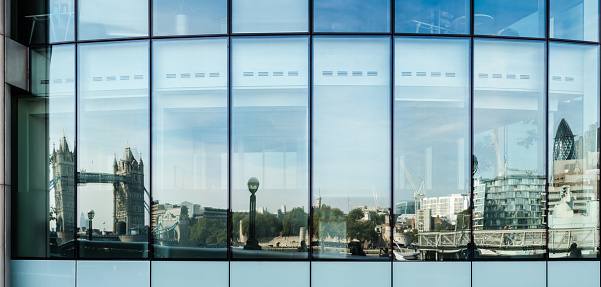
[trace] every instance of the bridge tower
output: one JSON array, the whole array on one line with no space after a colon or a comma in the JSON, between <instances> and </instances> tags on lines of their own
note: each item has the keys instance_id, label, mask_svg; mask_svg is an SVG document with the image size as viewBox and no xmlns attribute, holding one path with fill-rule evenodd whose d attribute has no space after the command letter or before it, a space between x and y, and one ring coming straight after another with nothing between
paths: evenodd
<instances>
[{"instance_id":1,"label":"bridge tower","mask_svg":"<svg viewBox=\"0 0 601 287\"><path fill-rule=\"evenodd\" d=\"M126 180L121 182L114 182L114 206L113 211L114 223L113 230L118 235L133 235L132 231L138 234L145 233L144 222L144 167L141 157L139 162L135 159L130 147L127 145L123 155L118 163L116 157L113 166L115 175L125 176Z\"/></svg>"},{"instance_id":2,"label":"bridge tower","mask_svg":"<svg viewBox=\"0 0 601 287\"><path fill-rule=\"evenodd\" d=\"M74 216L75 212L74 195L75 190L74 171L74 156L68 145L65 135L64 134L59 143L58 150L54 147L51 157L51 163L53 171L53 176L52 183L54 183L56 216L56 226L57 236L61 241L61 243L74 239L75 218Z\"/></svg>"}]
</instances>

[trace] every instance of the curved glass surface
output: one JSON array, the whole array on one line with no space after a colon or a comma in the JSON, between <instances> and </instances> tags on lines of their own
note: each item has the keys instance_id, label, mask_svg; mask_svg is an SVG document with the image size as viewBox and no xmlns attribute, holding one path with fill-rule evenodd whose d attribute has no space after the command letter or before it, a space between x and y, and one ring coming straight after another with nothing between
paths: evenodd
<instances>
[{"instance_id":1,"label":"curved glass surface","mask_svg":"<svg viewBox=\"0 0 601 287\"><path fill-rule=\"evenodd\" d=\"M289 0L285 1L279 0L260 0L256 1L240 0L234 0L232 3L232 33L244 33L299 32L308 32L309 7L308 0Z\"/></svg>"},{"instance_id":2,"label":"curved glass surface","mask_svg":"<svg viewBox=\"0 0 601 287\"><path fill-rule=\"evenodd\" d=\"M576 40L599 41L599 2L595 0L550 0L550 33L549 37L554 38Z\"/></svg>"},{"instance_id":3,"label":"curved glass surface","mask_svg":"<svg viewBox=\"0 0 601 287\"><path fill-rule=\"evenodd\" d=\"M312 140L313 200L313 255L318 258L356 259L377 259L381 256L387 259L390 240L385 227L390 214L390 73L390 37L314 37L313 82L313 135Z\"/></svg>"},{"instance_id":4,"label":"curved glass surface","mask_svg":"<svg viewBox=\"0 0 601 287\"><path fill-rule=\"evenodd\" d=\"M396 37L395 42L395 63L394 130L394 155L393 160L394 196L393 236L395 244L395 260L417 259L422 260L465 260L467 253L467 245L470 241L469 188L470 160L469 141L469 116L470 112L469 97L469 39L406 38ZM446 242L442 246L435 242ZM436 52L446 50L444 54Z\"/></svg>"},{"instance_id":5,"label":"curved glass surface","mask_svg":"<svg viewBox=\"0 0 601 287\"><path fill-rule=\"evenodd\" d=\"M149 175L149 165L144 165L143 154L148 159L149 151L149 93L148 89L149 77L149 41L101 43L82 44L78 46L78 94L77 203L77 216L79 256L83 258L148 258L149 206Z\"/></svg>"},{"instance_id":6,"label":"curved glass surface","mask_svg":"<svg viewBox=\"0 0 601 287\"><path fill-rule=\"evenodd\" d=\"M189 35L216 34L227 34L227 0L199 0L192 1L180 0L176 1L170 0L153 0L153 36Z\"/></svg>"},{"instance_id":7,"label":"curved glass surface","mask_svg":"<svg viewBox=\"0 0 601 287\"><path fill-rule=\"evenodd\" d=\"M108 39L138 37L148 36L148 11L149 7L148 0L129 0L125 1L113 0L87 0L83 1L78 1L78 40Z\"/></svg>"},{"instance_id":8,"label":"curved glass surface","mask_svg":"<svg viewBox=\"0 0 601 287\"><path fill-rule=\"evenodd\" d=\"M13 99L13 117L17 129L13 134L16 146L12 156L15 160L12 199L12 239L11 250L13 258L73 258L75 227L75 172L74 168L75 130L75 45L57 45L46 48L31 49L31 97L19 97Z\"/></svg>"},{"instance_id":9,"label":"curved glass surface","mask_svg":"<svg viewBox=\"0 0 601 287\"><path fill-rule=\"evenodd\" d=\"M545 0L528 0L516 1L504 0L500 1L496 0L474 0L474 34L481 35L510 36L508 37L533 37L540 38L545 37Z\"/></svg>"},{"instance_id":10,"label":"curved glass surface","mask_svg":"<svg viewBox=\"0 0 601 287\"><path fill-rule=\"evenodd\" d=\"M308 258L308 153L308 115L308 37L241 37L232 39L232 81L231 166L232 258L289 258L302 260ZM254 178L259 188L251 188L250 181Z\"/></svg>"},{"instance_id":11,"label":"curved glass surface","mask_svg":"<svg viewBox=\"0 0 601 287\"><path fill-rule=\"evenodd\" d=\"M315 0L313 4L314 21L313 26L315 32L390 32L390 0L373 0L369 1L355 0L344 1L336 0Z\"/></svg>"},{"instance_id":12,"label":"curved glass surface","mask_svg":"<svg viewBox=\"0 0 601 287\"><path fill-rule=\"evenodd\" d=\"M596 258L599 254L594 233L599 227L599 200L598 196L599 174L599 46L551 43L549 47L549 123L548 154L550 166L548 171L549 191L548 195L549 201L549 257L554 258L570 259L587 258Z\"/></svg>"},{"instance_id":13,"label":"curved glass surface","mask_svg":"<svg viewBox=\"0 0 601 287\"><path fill-rule=\"evenodd\" d=\"M227 172L228 168L227 145L227 128L228 124L227 105L227 39L221 38L192 40L157 40L153 42L153 89L152 112L153 134L152 144L153 160L152 178L153 186L153 196L151 222L155 258L225 258L227 243Z\"/></svg>"},{"instance_id":14,"label":"curved glass surface","mask_svg":"<svg viewBox=\"0 0 601 287\"><path fill-rule=\"evenodd\" d=\"M524 41L474 40L473 141L473 165L474 172L473 193L474 201L473 218L475 257L501 259L505 257L514 258L542 258L546 250L546 235L544 214L545 206L545 124L546 119L545 102L545 42Z\"/></svg>"},{"instance_id":15,"label":"curved glass surface","mask_svg":"<svg viewBox=\"0 0 601 287\"><path fill-rule=\"evenodd\" d=\"M469 34L470 30L470 0L395 0L395 33L410 33L433 34Z\"/></svg>"}]
</instances>

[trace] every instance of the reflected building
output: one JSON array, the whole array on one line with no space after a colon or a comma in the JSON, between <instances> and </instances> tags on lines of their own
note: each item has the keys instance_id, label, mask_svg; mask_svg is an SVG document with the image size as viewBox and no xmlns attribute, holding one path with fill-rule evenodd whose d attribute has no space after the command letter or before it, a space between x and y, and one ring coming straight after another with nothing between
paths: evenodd
<instances>
[{"instance_id":1,"label":"reflected building","mask_svg":"<svg viewBox=\"0 0 601 287\"><path fill-rule=\"evenodd\" d=\"M114 186L113 199L114 204L113 213L114 222L113 227L113 232L118 235L126 235L147 234L146 230L144 226L145 201L144 192L145 194L144 179L144 165L141 157L139 162L135 159L133 154L129 145L127 145L123 155L118 163L116 157L113 164L114 174L125 178L125 180L113 183Z\"/></svg>"},{"instance_id":2,"label":"reflected building","mask_svg":"<svg viewBox=\"0 0 601 287\"><path fill-rule=\"evenodd\" d=\"M474 230L498 230L511 228L514 229L535 229L542 228L543 224L543 217L545 201L544 193L546 182L545 176L535 175L509 175L505 176L500 176L494 179L475 179L474 188L474 209L473 224Z\"/></svg>"},{"instance_id":3,"label":"reflected building","mask_svg":"<svg viewBox=\"0 0 601 287\"><path fill-rule=\"evenodd\" d=\"M53 174L50 189L54 188L56 227L57 236L60 240L60 243L64 243L74 238L75 218L75 182L73 174L74 168L74 156L68 145L65 134L60 141L58 149L53 148L51 159Z\"/></svg>"}]
</instances>

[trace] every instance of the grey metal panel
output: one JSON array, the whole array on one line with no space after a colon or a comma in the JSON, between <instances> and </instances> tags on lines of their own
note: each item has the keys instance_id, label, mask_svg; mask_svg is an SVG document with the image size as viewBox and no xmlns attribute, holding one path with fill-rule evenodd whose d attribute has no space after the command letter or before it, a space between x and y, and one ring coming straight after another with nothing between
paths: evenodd
<instances>
[{"instance_id":1,"label":"grey metal panel","mask_svg":"<svg viewBox=\"0 0 601 287\"><path fill-rule=\"evenodd\" d=\"M29 66L28 62L29 56L29 48L23 45L8 38L5 38L5 49L6 69L5 82L9 84L24 90L29 90L28 83L28 70Z\"/></svg>"}]
</instances>

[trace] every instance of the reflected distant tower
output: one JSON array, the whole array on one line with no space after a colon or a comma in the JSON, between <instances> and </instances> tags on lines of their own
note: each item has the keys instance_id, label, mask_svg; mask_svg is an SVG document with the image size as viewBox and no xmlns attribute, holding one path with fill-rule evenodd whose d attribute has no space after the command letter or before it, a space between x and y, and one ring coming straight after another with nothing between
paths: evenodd
<instances>
[{"instance_id":1,"label":"reflected distant tower","mask_svg":"<svg viewBox=\"0 0 601 287\"><path fill-rule=\"evenodd\" d=\"M54 148L51 157L51 162L53 170L53 177L51 185L54 185L55 197L56 219L56 226L57 236L61 241L61 243L74 239L75 220L74 199L74 158L73 153L69 148L65 134L60 140L58 150Z\"/></svg>"},{"instance_id":2,"label":"reflected distant tower","mask_svg":"<svg viewBox=\"0 0 601 287\"><path fill-rule=\"evenodd\" d=\"M555 161L576 159L577 155L574 138L574 135L571 130L565 118L562 118L559 125L557 129L556 135L554 143L553 154L553 160Z\"/></svg>"},{"instance_id":3,"label":"reflected distant tower","mask_svg":"<svg viewBox=\"0 0 601 287\"><path fill-rule=\"evenodd\" d=\"M118 163L115 157L113 166L115 175L125 176L125 181L114 182L114 207L113 212L114 222L113 230L119 235L130 235L132 229L139 233L143 232L144 226L144 166L141 158L139 163L134 157L128 144L121 159Z\"/></svg>"}]
</instances>

